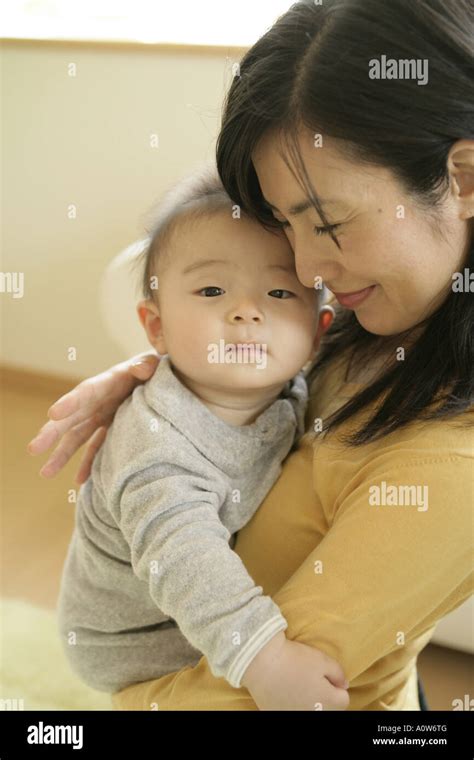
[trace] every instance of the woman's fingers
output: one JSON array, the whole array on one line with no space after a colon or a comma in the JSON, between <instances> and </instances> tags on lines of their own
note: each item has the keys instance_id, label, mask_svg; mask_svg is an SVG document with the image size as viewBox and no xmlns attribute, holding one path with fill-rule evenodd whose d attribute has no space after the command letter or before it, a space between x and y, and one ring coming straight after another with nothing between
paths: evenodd
<instances>
[{"instance_id":1,"label":"woman's fingers","mask_svg":"<svg viewBox=\"0 0 474 760\"><path fill-rule=\"evenodd\" d=\"M102 444L107 434L107 427L100 427L93 435L88 445L75 478L75 482L80 485L86 481L90 474L93 460L98 450Z\"/></svg>"},{"instance_id":2,"label":"woman's fingers","mask_svg":"<svg viewBox=\"0 0 474 760\"><path fill-rule=\"evenodd\" d=\"M88 442L95 430L99 434L91 440L88 450L81 464L77 477L81 479L87 479L93 457L104 440L106 430L114 416L116 410L137 384L137 381L144 382L152 376L160 359L155 352L144 352L93 377L80 382L77 386L57 400L48 410L49 420L27 446L27 451L32 455L41 454L59 442L55 450L40 472L43 477L54 477L83 443ZM97 429L104 427L101 433Z\"/></svg>"},{"instance_id":3,"label":"woman's fingers","mask_svg":"<svg viewBox=\"0 0 474 760\"><path fill-rule=\"evenodd\" d=\"M129 372L135 377L140 380L146 381L152 376L159 362L159 359L157 355L153 353L147 353L135 357L129 365Z\"/></svg>"},{"instance_id":4,"label":"woman's fingers","mask_svg":"<svg viewBox=\"0 0 474 760\"><path fill-rule=\"evenodd\" d=\"M47 478L54 477L70 459L80 446L87 441L98 427L98 421L96 415L80 423L64 434L60 442L44 466L40 469L40 475Z\"/></svg>"},{"instance_id":5,"label":"woman's fingers","mask_svg":"<svg viewBox=\"0 0 474 760\"><path fill-rule=\"evenodd\" d=\"M43 425L38 433L27 445L27 450L32 456L42 453L48 449L69 430L80 422L91 416L91 401L94 397L88 381L84 381L75 388L56 401L48 410L49 421Z\"/></svg>"},{"instance_id":6,"label":"woman's fingers","mask_svg":"<svg viewBox=\"0 0 474 760\"><path fill-rule=\"evenodd\" d=\"M48 410L48 416L55 421L63 420L75 424L77 420L85 420L100 411L114 398L121 398L126 396L130 388L130 383L122 363L97 375L82 381L73 389L56 401Z\"/></svg>"},{"instance_id":7,"label":"woman's fingers","mask_svg":"<svg viewBox=\"0 0 474 760\"><path fill-rule=\"evenodd\" d=\"M79 408L75 413L68 416L63 419L55 420L50 420L41 427L39 433L27 444L27 452L34 456L43 453L50 448L64 435L70 430L81 423L85 422L83 411ZM89 421L94 420L96 427L99 425L97 414L95 417L89 416Z\"/></svg>"},{"instance_id":8,"label":"woman's fingers","mask_svg":"<svg viewBox=\"0 0 474 760\"><path fill-rule=\"evenodd\" d=\"M57 421L69 416L79 410L81 400L81 396L78 392L80 385L62 396L50 406L47 413L50 419Z\"/></svg>"},{"instance_id":9,"label":"woman's fingers","mask_svg":"<svg viewBox=\"0 0 474 760\"><path fill-rule=\"evenodd\" d=\"M43 452L49 448L57 441L59 434L56 423L51 420L40 428L40 430L37 435L27 444L27 452L34 456Z\"/></svg>"},{"instance_id":10,"label":"woman's fingers","mask_svg":"<svg viewBox=\"0 0 474 760\"><path fill-rule=\"evenodd\" d=\"M35 455L42 453L48 449L70 430L81 423L95 423L85 440L87 440L100 422L118 407L121 401L130 391L132 382L127 372L116 372L106 371L94 377L81 382L78 386L60 398L48 410L49 421L42 427L36 437L31 440L27 446L27 450L30 454Z\"/></svg>"},{"instance_id":11,"label":"woman's fingers","mask_svg":"<svg viewBox=\"0 0 474 760\"><path fill-rule=\"evenodd\" d=\"M27 452L34 456L43 453L52 446L72 427L82 419L77 411L76 414L68 417L62 420L50 420L41 427L39 433L27 444Z\"/></svg>"},{"instance_id":12,"label":"woman's fingers","mask_svg":"<svg viewBox=\"0 0 474 760\"><path fill-rule=\"evenodd\" d=\"M95 376L82 381L77 386L57 400L48 410L48 415L53 421L66 420L75 414L82 420L94 413L107 394L111 387L115 387L116 381L114 374L111 370L107 370Z\"/></svg>"}]
</instances>

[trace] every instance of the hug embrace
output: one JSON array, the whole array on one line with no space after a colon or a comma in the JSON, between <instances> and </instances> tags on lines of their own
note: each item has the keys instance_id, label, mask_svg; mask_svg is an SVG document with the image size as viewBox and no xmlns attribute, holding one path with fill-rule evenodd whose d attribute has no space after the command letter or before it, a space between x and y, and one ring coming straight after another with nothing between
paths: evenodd
<instances>
[{"instance_id":1,"label":"hug embrace","mask_svg":"<svg viewBox=\"0 0 474 760\"><path fill-rule=\"evenodd\" d=\"M144 249L134 262L143 286L137 313L152 349L78 385L50 409L50 419L34 444L35 454L62 438L42 474L52 477L79 446L89 441L81 472L74 530L62 576L58 613L60 636L70 664L84 683L110 693L116 710L421 710L416 659L430 639L439 620L471 597L473 585L472 520L474 453L474 292L453 285L474 271L474 148L473 5L467 0L325 0L321 3L298 1L244 54L225 100L215 162L196 168L170 188L153 214ZM369 61L380 58L426 61L430 73L421 87L412 76L369 77Z\"/></svg>"}]
</instances>

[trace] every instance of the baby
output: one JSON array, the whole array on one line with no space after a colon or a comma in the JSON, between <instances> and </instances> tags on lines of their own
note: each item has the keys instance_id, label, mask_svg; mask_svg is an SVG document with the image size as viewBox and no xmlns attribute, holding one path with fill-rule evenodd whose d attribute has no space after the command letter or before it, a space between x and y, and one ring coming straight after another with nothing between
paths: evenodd
<instances>
[{"instance_id":1,"label":"baby","mask_svg":"<svg viewBox=\"0 0 474 760\"><path fill-rule=\"evenodd\" d=\"M60 635L70 664L82 680L97 689L110 692L196 664L204 653L214 675L223 677L237 688L250 664L288 625L277 605L256 586L233 547L237 533L252 517L281 472L281 464L303 432L307 390L303 369L315 355L319 338L319 291L302 286L297 277L291 248L283 234L267 230L234 208L214 171L206 167L179 184L162 203L142 261L144 299L136 308L151 345L163 356L154 375L121 405L93 465L91 475L79 491L74 531L63 570L58 607Z\"/></svg>"}]
</instances>

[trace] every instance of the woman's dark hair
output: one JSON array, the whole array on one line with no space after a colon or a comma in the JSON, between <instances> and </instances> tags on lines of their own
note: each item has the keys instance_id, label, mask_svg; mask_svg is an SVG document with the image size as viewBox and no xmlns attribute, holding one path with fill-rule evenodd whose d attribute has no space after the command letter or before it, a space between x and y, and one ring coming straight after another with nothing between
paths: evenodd
<instances>
[{"instance_id":1,"label":"woman's dark hair","mask_svg":"<svg viewBox=\"0 0 474 760\"><path fill-rule=\"evenodd\" d=\"M451 145L461 138L474 138L474 73L472 44L474 7L470 0L322 0L321 6L310 0L303 0L294 4L244 56L227 96L217 147L217 167L223 183L232 200L268 228L280 226L263 197L251 158L252 151L266 132L277 130L285 139L308 197L326 225L325 213L310 182L298 149L297 128L302 125L319 134L339 139L350 159L388 168L436 225L436 213L449 189L447 158ZM387 362L383 373L325 421L325 430L334 429L378 400L376 411L345 440L354 446L375 440L417 419L434 419L457 416L472 405L474 390L474 302L469 290L455 293L449 282L445 301L424 323L389 339L365 331L352 311L339 309L307 379L311 382L325 366L342 355L348 357L348 367L361 365L383 351L394 337L397 345L408 338L405 361ZM429 82L420 86L411 79L384 80L369 78L369 61L382 57L398 59L429 59ZM472 235L464 266L474 272L474 239ZM340 245L332 231L333 243Z\"/></svg>"}]
</instances>

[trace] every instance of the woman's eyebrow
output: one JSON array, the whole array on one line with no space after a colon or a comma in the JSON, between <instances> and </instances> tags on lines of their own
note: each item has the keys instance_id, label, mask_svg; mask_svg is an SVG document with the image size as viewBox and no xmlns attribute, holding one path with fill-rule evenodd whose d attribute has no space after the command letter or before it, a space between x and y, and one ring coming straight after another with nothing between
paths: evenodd
<instances>
[{"instance_id":1,"label":"woman's eyebrow","mask_svg":"<svg viewBox=\"0 0 474 760\"><path fill-rule=\"evenodd\" d=\"M313 204L309 200L305 200L290 207L287 213L288 216L295 216L303 213L310 208L313 208ZM344 202L338 199L319 199L322 206L340 206L344 205ZM271 209L281 213L277 207L265 200L267 204Z\"/></svg>"}]
</instances>

